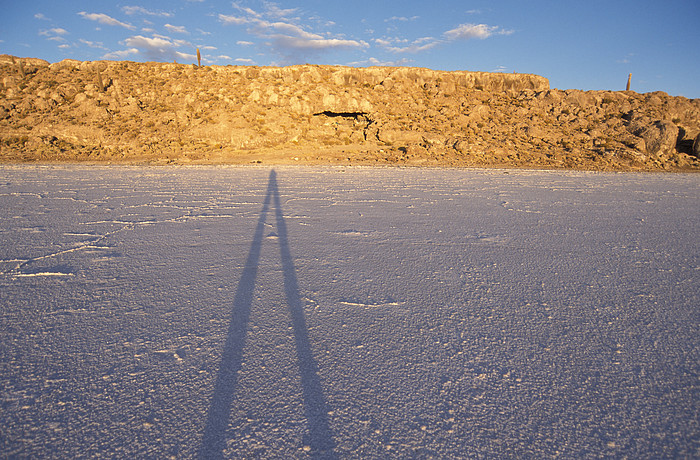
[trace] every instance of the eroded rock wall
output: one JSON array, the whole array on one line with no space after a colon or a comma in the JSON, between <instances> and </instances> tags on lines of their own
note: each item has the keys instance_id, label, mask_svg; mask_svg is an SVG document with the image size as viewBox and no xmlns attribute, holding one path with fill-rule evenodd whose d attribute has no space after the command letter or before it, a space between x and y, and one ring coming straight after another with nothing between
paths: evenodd
<instances>
[{"instance_id":1,"label":"eroded rock wall","mask_svg":"<svg viewBox=\"0 0 700 460\"><path fill-rule=\"evenodd\" d=\"M470 166L484 165L602 169L698 169L698 159L693 154L693 143L700 132L700 101L668 96L663 93L639 94L632 92L553 90L545 78L534 75L473 72L445 72L416 68L357 68L309 65L285 67L196 67L191 65L100 61L96 62L64 61L57 63L1 56L0 63L0 157L6 161L45 160L223 162L274 161L382 163Z\"/></svg>"}]
</instances>

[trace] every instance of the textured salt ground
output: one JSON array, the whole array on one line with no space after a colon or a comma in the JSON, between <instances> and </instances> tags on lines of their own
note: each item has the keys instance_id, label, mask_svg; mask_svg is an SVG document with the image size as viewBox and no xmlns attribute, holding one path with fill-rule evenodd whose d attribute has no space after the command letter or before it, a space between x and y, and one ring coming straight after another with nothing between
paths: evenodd
<instances>
[{"instance_id":1,"label":"textured salt ground","mask_svg":"<svg viewBox=\"0 0 700 460\"><path fill-rule=\"evenodd\" d=\"M272 457L283 458L476 457L692 457L700 455L699 251L700 181L697 175L606 174L571 172L418 169L199 167L192 168L0 167L0 447L3 457Z\"/></svg>"}]
</instances>

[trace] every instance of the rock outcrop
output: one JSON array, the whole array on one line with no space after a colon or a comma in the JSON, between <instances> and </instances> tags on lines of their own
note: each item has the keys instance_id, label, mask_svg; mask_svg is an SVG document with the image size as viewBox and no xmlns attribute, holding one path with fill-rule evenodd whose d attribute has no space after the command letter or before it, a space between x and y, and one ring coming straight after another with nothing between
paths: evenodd
<instances>
[{"instance_id":1,"label":"rock outcrop","mask_svg":"<svg viewBox=\"0 0 700 460\"><path fill-rule=\"evenodd\" d=\"M0 161L87 161L233 163L263 162L286 163L327 163L542 167L626 170L631 169L700 169L696 138L700 133L700 101L668 96L664 93L638 94L634 92L551 90L547 79L536 75L471 72L447 72L401 67L358 68L310 65L283 67L198 66L178 64L67 60L52 64L40 60L0 56Z\"/></svg>"}]
</instances>

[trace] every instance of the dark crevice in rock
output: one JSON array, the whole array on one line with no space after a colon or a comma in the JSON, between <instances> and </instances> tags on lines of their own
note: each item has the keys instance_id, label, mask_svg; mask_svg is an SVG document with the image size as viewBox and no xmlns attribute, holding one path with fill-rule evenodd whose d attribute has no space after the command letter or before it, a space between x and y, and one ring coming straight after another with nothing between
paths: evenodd
<instances>
[{"instance_id":1,"label":"dark crevice in rock","mask_svg":"<svg viewBox=\"0 0 700 460\"><path fill-rule=\"evenodd\" d=\"M325 111L321 112L312 114L315 116L325 116L335 118L335 117L352 118L356 120L362 117L364 117L368 114L365 112L342 112Z\"/></svg>"}]
</instances>

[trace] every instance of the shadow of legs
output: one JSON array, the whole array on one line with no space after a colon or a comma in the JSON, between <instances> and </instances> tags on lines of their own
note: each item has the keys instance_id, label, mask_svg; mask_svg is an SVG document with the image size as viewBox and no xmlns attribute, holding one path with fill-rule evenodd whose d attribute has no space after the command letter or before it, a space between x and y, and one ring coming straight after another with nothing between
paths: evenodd
<instances>
[{"instance_id":1,"label":"shadow of legs","mask_svg":"<svg viewBox=\"0 0 700 460\"><path fill-rule=\"evenodd\" d=\"M318 367L313 357L303 310L295 268L289 247L286 225L282 211L276 179L276 174L273 170L270 175L265 199L241 278L234 299L230 324L223 350L221 364L214 388L214 392L207 419L198 457L209 459L222 458L233 399L238 381L238 373L241 368L247 328L249 320L259 261L263 240L263 231L272 198L276 209L276 220L283 271L285 293L292 320L302 388L305 415L308 427L308 443L311 448L311 456L315 458L333 459L335 444L328 419L328 411L318 372Z\"/></svg>"},{"instance_id":2,"label":"shadow of legs","mask_svg":"<svg viewBox=\"0 0 700 460\"><path fill-rule=\"evenodd\" d=\"M243 351L248 323L249 319L263 238L263 233L271 196L271 189L274 178L272 174L265 199L241 278L234 298L230 324L222 353L221 365L219 370L199 452L200 458L213 459L222 457L225 446L225 434L228 426L232 402L238 380L238 373L241 368Z\"/></svg>"},{"instance_id":3,"label":"shadow of legs","mask_svg":"<svg viewBox=\"0 0 700 460\"><path fill-rule=\"evenodd\" d=\"M292 320L301 379L305 411L309 432L309 442L312 456L319 458L334 458L334 451L335 443L328 419L328 409L318 373L318 367L313 357L300 296L296 271L289 247L286 225L281 207L279 195L275 178L271 175L272 191L276 213L276 224L278 233L283 270L285 293Z\"/></svg>"}]
</instances>

